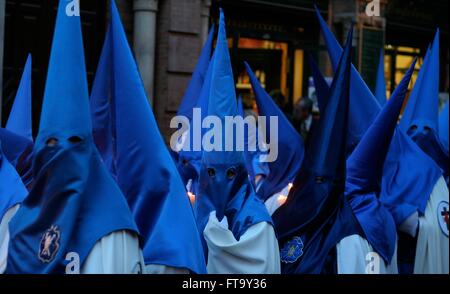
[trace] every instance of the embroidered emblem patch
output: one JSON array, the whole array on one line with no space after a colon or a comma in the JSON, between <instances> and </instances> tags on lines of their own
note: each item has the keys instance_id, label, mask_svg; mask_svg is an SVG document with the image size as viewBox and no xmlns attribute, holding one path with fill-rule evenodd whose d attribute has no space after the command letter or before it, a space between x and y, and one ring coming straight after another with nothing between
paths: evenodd
<instances>
[{"instance_id":1,"label":"embroidered emblem patch","mask_svg":"<svg viewBox=\"0 0 450 294\"><path fill-rule=\"evenodd\" d=\"M281 251L281 261L285 263L295 263L303 254L303 249L304 245L302 239L299 237L294 237L291 241L287 242Z\"/></svg>"},{"instance_id":2,"label":"embroidered emblem patch","mask_svg":"<svg viewBox=\"0 0 450 294\"><path fill-rule=\"evenodd\" d=\"M60 245L59 246L60 236L60 232L59 228L55 225L53 225L44 233L41 239L39 247L39 251L38 256L40 261L44 263L49 263L53 260L57 253Z\"/></svg>"},{"instance_id":3,"label":"embroidered emblem patch","mask_svg":"<svg viewBox=\"0 0 450 294\"><path fill-rule=\"evenodd\" d=\"M437 208L437 212L438 222L442 231L447 238L449 235L449 203L445 201L441 201L438 206Z\"/></svg>"}]
</instances>

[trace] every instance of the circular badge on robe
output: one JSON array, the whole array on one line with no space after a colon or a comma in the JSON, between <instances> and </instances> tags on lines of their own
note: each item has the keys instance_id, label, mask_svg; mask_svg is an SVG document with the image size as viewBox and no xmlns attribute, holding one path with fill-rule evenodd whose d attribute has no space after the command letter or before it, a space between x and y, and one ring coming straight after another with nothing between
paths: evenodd
<instances>
[{"instance_id":1,"label":"circular badge on robe","mask_svg":"<svg viewBox=\"0 0 450 294\"><path fill-rule=\"evenodd\" d=\"M41 262L45 263L49 263L53 260L57 253L59 248L60 234L61 236L58 226L54 225L47 230L46 230L41 239L39 246L39 251L38 256Z\"/></svg>"},{"instance_id":2,"label":"circular badge on robe","mask_svg":"<svg viewBox=\"0 0 450 294\"><path fill-rule=\"evenodd\" d=\"M291 241L287 242L280 252L281 257L281 261L285 263L295 263L303 254L303 249L304 245L302 239L299 237L294 237Z\"/></svg>"},{"instance_id":3,"label":"circular badge on robe","mask_svg":"<svg viewBox=\"0 0 450 294\"><path fill-rule=\"evenodd\" d=\"M438 222L442 231L447 238L449 235L449 203L445 201L441 201L438 206L437 208L437 212Z\"/></svg>"}]
</instances>

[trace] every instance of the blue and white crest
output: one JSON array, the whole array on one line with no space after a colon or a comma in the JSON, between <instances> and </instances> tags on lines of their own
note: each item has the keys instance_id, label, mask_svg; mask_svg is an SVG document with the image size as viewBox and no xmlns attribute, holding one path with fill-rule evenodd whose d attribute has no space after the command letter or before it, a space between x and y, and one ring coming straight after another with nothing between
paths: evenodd
<instances>
[{"instance_id":1,"label":"blue and white crest","mask_svg":"<svg viewBox=\"0 0 450 294\"><path fill-rule=\"evenodd\" d=\"M38 256L40 260L44 263L49 263L53 260L57 253L59 248L60 232L60 231L58 227L59 226L53 225L44 233L40 242L39 248L39 252Z\"/></svg>"},{"instance_id":2,"label":"blue and white crest","mask_svg":"<svg viewBox=\"0 0 450 294\"><path fill-rule=\"evenodd\" d=\"M438 206L437 208L437 212L438 222L441 229L445 236L449 237L449 203L445 201L441 201Z\"/></svg>"},{"instance_id":3,"label":"blue and white crest","mask_svg":"<svg viewBox=\"0 0 450 294\"><path fill-rule=\"evenodd\" d=\"M285 263L295 263L303 254L303 249L304 245L302 239L299 237L294 237L291 241L287 242L281 251L281 261Z\"/></svg>"}]
</instances>

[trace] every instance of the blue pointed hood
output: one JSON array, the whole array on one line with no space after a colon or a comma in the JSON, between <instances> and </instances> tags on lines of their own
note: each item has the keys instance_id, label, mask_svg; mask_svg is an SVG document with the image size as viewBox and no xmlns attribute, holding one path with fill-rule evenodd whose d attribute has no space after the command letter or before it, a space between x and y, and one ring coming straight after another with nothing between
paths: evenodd
<instances>
[{"instance_id":1,"label":"blue pointed hood","mask_svg":"<svg viewBox=\"0 0 450 294\"><path fill-rule=\"evenodd\" d=\"M354 149L380 110L380 105L354 66L352 64L351 75L350 106L349 127L347 140L348 154ZM342 48L327 25L316 6L316 13L333 67L336 70L342 52Z\"/></svg>"},{"instance_id":2,"label":"blue pointed hood","mask_svg":"<svg viewBox=\"0 0 450 294\"><path fill-rule=\"evenodd\" d=\"M27 196L28 192L21 179L14 168L7 159L3 153L2 146L2 140L0 137L0 196L0 221L8 210L16 205L21 203L25 198Z\"/></svg>"},{"instance_id":3,"label":"blue pointed hood","mask_svg":"<svg viewBox=\"0 0 450 294\"><path fill-rule=\"evenodd\" d=\"M21 178L23 183L27 188L31 188L33 181L32 163L33 159L33 142L26 138L16 134L3 128L0 128L0 140L2 143L3 154L9 162L14 167Z\"/></svg>"},{"instance_id":4,"label":"blue pointed hood","mask_svg":"<svg viewBox=\"0 0 450 294\"><path fill-rule=\"evenodd\" d=\"M384 106L387 100L386 93L386 85L384 67L384 51L382 48L380 51L380 58L377 73L375 96L381 106Z\"/></svg>"},{"instance_id":5,"label":"blue pointed hood","mask_svg":"<svg viewBox=\"0 0 450 294\"><path fill-rule=\"evenodd\" d=\"M449 156L448 151L446 151L439 138L438 120L439 114L439 91L440 53L439 30L438 28L431 49L426 59L419 75L417 83L414 87L403 115L400 125L401 129L409 135L417 145L439 165L446 177L449 175L449 166L448 168Z\"/></svg>"},{"instance_id":6,"label":"blue pointed hood","mask_svg":"<svg viewBox=\"0 0 450 294\"><path fill-rule=\"evenodd\" d=\"M349 102L352 33L350 31L347 43L330 90L327 106L320 118L319 124L311 139L312 148L308 149L304 165L296 179L285 204L276 211L273 216L281 251L282 273L314 274L335 273L334 268L335 262L329 262L333 257L332 253L337 243L347 236L356 234L363 235L350 207L344 198L346 139L347 126Z\"/></svg>"},{"instance_id":7,"label":"blue pointed hood","mask_svg":"<svg viewBox=\"0 0 450 294\"><path fill-rule=\"evenodd\" d=\"M11 111L5 128L11 131L32 141L33 140L32 133L32 91L31 87L32 79L31 75L32 73L32 58L30 54L28 56L19 86L14 102L13 106Z\"/></svg>"},{"instance_id":8,"label":"blue pointed hood","mask_svg":"<svg viewBox=\"0 0 450 294\"><path fill-rule=\"evenodd\" d=\"M217 44L214 56L207 115L216 117L222 123L222 131L217 135L221 136L221 150L203 150L202 163L199 182L199 192L194 207L199 231L203 233L211 212L216 210L216 216L220 222L226 215L229 227L237 240L253 225L264 221L271 223L271 219L264 205L256 196L248 178L248 173L245 166L243 152L235 149L226 151L225 142L231 138L235 141L241 138L236 138L233 125L225 120L226 116L237 117L238 113L237 101L235 91L235 86L226 36L224 15L221 9ZM214 136L214 140L220 139Z\"/></svg>"},{"instance_id":9,"label":"blue pointed hood","mask_svg":"<svg viewBox=\"0 0 450 294\"><path fill-rule=\"evenodd\" d=\"M417 127L426 126L436 132L438 128L437 123L439 104L438 106L439 84L439 43L439 31L438 29L431 47L426 56L417 81L410 96L409 100L402 117L400 125L403 130L406 131L414 125L417 125Z\"/></svg>"},{"instance_id":10,"label":"blue pointed hood","mask_svg":"<svg viewBox=\"0 0 450 294\"><path fill-rule=\"evenodd\" d=\"M194 139L200 137L202 138L205 132L205 129L197 130L199 129L194 129L192 120L190 120L191 125L187 135L190 136L190 141L189 150L181 150L179 153L177 161L178 161L177 168L185 184L190 180L192 180L192 192L196 193L197 192L199 173L200 175L202 153L201 140ZM213 70L214 58L215 52L210 61L198 99L193 107L200 110L200 122L207 116L212 74ZM194 146L197 144L201 146ZM198 147L200 147L198 151Z\"/></svg>"},{"instance_id":11,"label":"blue pointed hood","mask_svg":"<svg viewBox=\"0 0 450 294\"><path fill-rule=\"evenodd\" d=\"M95 244L103 237L117 231L125 230L138 234L129 209L121 192L101 162L92 139L92 130L89 110L88 91L80 20L80 16L69 16L66 12L66 6L74 4L69 0L60 0L59 4L45 91L40 127L34 148L34 159L33 168L35 179L33 187L9 226L11 238L8 257L7 272L13 274L21 273L46 274L64 274L69 261L66 257L68 253L75 251L78 255L81 267Z\"/></svg>"},{"instance_id":12,"label":"blue pointed hood","mask_svg":"<svg viewBox=\"0 0 450 294\"><path fill-rule=\"evenodd\" d=\"M182 115L188 117L191 122L192 118L192 110L196 105L206 76L211 57L213 43L215 30L213 25L210 30L208 38L204 46L195 69L187 89L182 99L177 115Z\"/></svg>"},{"instance_id":13,"label":"blue pointed hood","mask_svg":"<svg viewBox=\"0 0 450 294\"><path fill-rule=\"evenodd\" d=\"M390 263L395 252L397 235L396 234L396 225L392 216L389 212L381 203L378 199L381 191L381 184L384 164L398 120L416 62L414 61L407 73L394 92L392 96L365 134L356 148L347 161L346 190L346 195L361 226L365 233L366 238L378 254L388 263Z\"/></svg>"},{"instance_id":14,"label":"blue pointed hood","mask_svg":"<svg viewBox=\"0 0 450 294\"><path fill-rule=\"evenodd\" d=\"M265 143L270 143L270 132L278 131L278 158L273 162L268 163L270 172L258 192L258 196L264 201L275 194L282 191L288 184L292 183L300 169L304 158L304 146L302 138L273 100L262 87L248 63L245 64L250 79L258 108L259 116L266 116L266 134ZM270 117L278 117L278 130L270 130Z\"/></svg>"},{"instance_id":15,"label":"blue pointed hood","mask_svg":"<svg viewBox=\"0 0 450 294\"><path fill-rule=\"evenodd\" d=\"M253 134L246 127L244 133L244 140L245 138L244 147L244 155L246 167L248 171L252 184L256 189L261 183L256 183L255 180L256 176L261 175L259 176L267 177L270 172L269 167L267 163L260 160L260 156L264 154L258 150L258 132L257 128ZM245 119L246 117L244 110L242 99L240 96L238 99L238 113L241 117ZM256 145L256 150L252 150L252 144Z\"/></svg>"},{"instance_id":16,"label":"blue pointed hood","mask_svg":"<svg viewBox=\"0 0 450 294\"><path fill-rule=\"evenodd\" d=\"M326 107L327 99L329 95L330 88L327 82L321 72L317 64L313 58L309 53L308 57L310 65L312 71L312 75L314 80L314 85L316 90L316 94L318 102L319 109L322 113L324 111Z\"/></svg>"},{"instance_id":17,"label":"blue pointed hood","mask_svg":"<svg viewBox=\"0 0 450 294\"><path fill-rule=\"evenodd\" d=\"M205 273L206 269L200 237L196 227L194 215L182 181L161 135L155 118L148 101L138 68L129 46L123 26L115 2L111 0L111 22L103 49L104 63L99 64L107 68L99 68L97 74L103 74L108 76L99 78L99 81L108 81L108 85L101 86L105 92L99 97L110 97L111 132L114 138L113 155L116 172L116 180L125 196L144 241L143 253L146 264L157 264L186 269L194 273ZM105 61L109 57L109 62Z\"/></svg>"},{"instance_id":18,"label":"blue pointed hood","mask_svg":"<svg viewBox=\"0 0 450 294\"><path fill-rule=\"evenodd\" d=\"M449 101L447 101L447 102L444 107L444 108L441 112L439 118L439 137L441 141L441 142L448 154L449 148Z\"/></svg>"}]
</instances>

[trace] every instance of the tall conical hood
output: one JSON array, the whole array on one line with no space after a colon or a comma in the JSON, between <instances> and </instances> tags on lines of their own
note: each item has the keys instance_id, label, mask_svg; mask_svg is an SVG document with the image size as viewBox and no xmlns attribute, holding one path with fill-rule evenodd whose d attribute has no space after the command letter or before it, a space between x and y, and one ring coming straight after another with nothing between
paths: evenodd
<instances>
[{"instance_id":1,"label":"tall conical hood","mask_svg":"<svg viewBox=\"0 0 450 294\"><path fill-rule=\"evenodd\" d=\"M256 77L249 64L245 63L246 69L250 79L258 108L259 115L266 118L266 124L265 128L266 134L265 143L272 144L275 142L270 142L271 132L278 132L278 142L274 143L278 145L278 156L276 160L268 163L270 172L258 192L259 197L264 200L281 191L289 184L292 183L300 169L304 158L304 145L299 133L295 129L281 110L263 88ZM278 122L278 129L274 130L270 127L271 116L277 118Z\"/></svg>"},{"instance_id":2,"label":"tall conical hood","mask_svg":"<svg viewBox=\"0 0 450 294\"><path fill-rule=\"evenodd\" d=\"M384 162L389 149L390 145L401 109L403 104L416 62L415 60L404 77L397 87L386 105L378 115L363 137L363 138L347 161L347 181L358 187L358 191L367 192L375 191L379 193L382 178Z\"/></svg>"},{"instance_id":3,"label":"tall conical hood","mask_svg":"<svg viewBox=\"0 0 450 294\"><path fill-rule=\"evenodd\" d=\"M316 94L318 102L319 109L321 112L325 111L327 101L329 94L330 88L327 82L321 72L317 64L311 55L309 53L308 57L312 72Z\"/></svg>"},{"instance_id":4,"label":"tall conical hood","mask_svg":"<svg viewBox=\"0 0 450 294\"><path fill-rule=\"evenodd\" d=\"M436 133L438 129L439 89L440 46L439 37L440 33L438 28L430 50L426 57L423 65L421 69L416 83L410 96L409 100L402 117L400 125L403 130L406 131L415 126L419 128L427 127L431 129Z\"/></svg>"},{"instance_id":5,"label":"tall conical hood","mask_svg":"<svg viewBox=\"0 0 450 294\"><path fill-rule=\"evenodd\" d=\"M226 138L233 138L234 131L231 124L226 123L225 116L234 117L238 114L236 93L231 62L226 35L223 11L221 11L219 25L217 42L213 59L211 82L210 86L208 108L207 115L216 117L220 119L222 123L222 132L221 149L225 150ZM208 164L229 163L244 163L243 153L235 151L203 151L203 161Z\"/></svg>"},{"instance_id":6,"label":"tall conical hood","mask_svg":"<svg viewBox=\"0 0 450 294\"><path fill-rule=\"evenodd\" d=\"M9 116L6 126L6 130L7 129L13 132L30 140L33 140L32 133L32 91L31 87L32 79L32 58L30 53L27 59L22 76L12 109Z\"/></svg>"},{"instance_id":7,"label":"tall conical hood","mask_svg":"<svg viewBox=\"0 0 450 294\"><path fill-rule=\"evenodd\" d=\"M281 250L282 273L327 273L326 265L331 253L342 239L348 236L361 233L356 219L344 198L346 138L348 117L351 63L351 48L352 32L350 31L347 43L330 90L330 93L326 108L321 115L317 130L313 135L311 143L313 148L307 150L305 163L296 179L285 204L275 211L273 217Z\"/></svg>"},{"instance_id":8,"label":"tall conical hood","mask_svg":"<svg viewBox=\"0 0 450 294\"><path fill-rule=\"evenodd\" d=\"M439 73L440 53L439 30L438 28L430 52L426 58L423 66L419 75L418 80L412 92L400 123L400 128L409 135L418 146L439 165L446 177L449 175L449 168L448 164L449 156L448 152L442 144L439 138L438 120L439 114Z\"/></svg>"},{"instance_id":9,"label":"tall conical hood","mask_svg":"<svg viewBox=\"0 0 450 294\"><path fill-rule=\"evenodd\" d=\"M177 115L182 115L187 117L192 121L192 112L197 103L207 72L211 57L212 48L214 37L215 30L213 25L210 30L208 38L204 46L195 69L187 89L182 99Z\"/></svg>"},{"instance_id":10,"label":"tall conical hood","mask_svg":"<svg viewBox=\"0 0 450 294\"><path fill-rule=\"evenodd\" d=\"M382 106L386 103L387 99L386 94L386 85L384 67L384 51L382 48L380 51L380 58L378 67L376 83L375 96L377 99L380 105Z\"/></svg>"},{"instance_id":11,"label":"tall conical hood","mask_svg":"<svg viewBox=\"0 0 450 294\"><path fill-rule=\"evenodd\" d=\"M179 174L160 133L155 118L148 101L138 68L129 45L115 2L111 0L111 22L103 49L103 57L97 75L102 74L106 77L98 77L98 81L108 83L98 88L104 91L99 97L110 97L110 103L111 127L109 131L113 137L113 159L116 170L116 180L127 200L145 243L143 252L146 264L160 264L168 266L187 269L195 273L204 273L206 269L200 237L197 230L193 212L182 181ZM106 58L111 59L107 63Z\"/></svg>"},{"instance_id":12,"label":"tall conical hood","mask_svg":"<svg viewBox=\"0 0 450 294\"><path fill-rule=\"evenodd\" d=\"M448 154L449 148L449 102L448 100L444 108L441 112L439 118L439 137L441 141L442 144L447 151Z\"/></svg>"},{"instance_id":13,"label":"tall conical hood","mask_svg":"<svg viewBox=\"0 0 450 294\"><path fill-rule=\"evenodd\" d=\"M67 273L67 253L76 251L79 263L83 265L92 249L102 238L115 232L127 231L138 237L138 232L124 197L104 166L93 143L83 45L80 16L71 14L71 9L79 3L69 0L60 0L59 4L46 85L39 133L36 140L33 166L34 183L30 192L9 225L11 239L8 258L7 273L60 274Z\"/></svg>"},{"instance_id":14,"label":"tall conical hood","mask_svg":"<svg viewBox=\"0 0 450 294\"><path fill-rule=\"evenodd\" d=\"M416 62L414 61L407 73L389 100L365 134L356 148L347 161L346 190L346 195L362 228L365 233L365 237L375 250L388 263L390 263L395 252L396 244L396 225L392 216L389 212L381 203L378 199L380 196L384 164L388 153L397 123Z\"/></svg>"},{"instance_id":15,"label":"tall conical hood","mask_svg":"<svg viewBox=\"0 0 450 294\"><path fill-rule=\"evenodd\" d=\"M209 151L205 145L203 153L199 181L199 192L194 207L199 231L203 232L209 219L211 212L215 211L218 220L221 221L226 216L231 231L237 240L253 225L262 222L272 223L270 217L263 203L257 199L249 180L244 160L244 152L237 150L235 143L232 150L226 148L226 142L231 140L242 140L235 135L233 124L224 117L229 116L234 118L238 116L238 110L231 64L226 37L225 18L221 9L217 44L212 62L212 73L209 92L208 115L213 116L216 123L213 128L208 130L203 140L209 142L207 133L221 127L216 124L221 124L222 129L214 133L214 143L219 142L218 150Z\"/></svg>"},{"instance_id":16,"label":"tall conical hood","mask_svg":"<svg viewBox=\"0 0 450 294\"><path fill-rule=\"evenodd\" d=\"M380 106L377 100L367 86L354 66L352 64L351 75L350 106L349 127L347 140L348 152L349 154L354 149L380 110ZM334 69L336 70L339 60L343 50L328 27L316 6L316 12L331 60Z\"/></svg>"},{"instance_id":17,"label":"tall conical hood","mask_svg":"<svg viewBox=\"0 0 450 294\"><path fill-rule=\"evenodd\" d=\"M317 130L313 135L311 143L313 148L309 149L306 159L301 171L296 180L285 205L284 205L274 213L274 220L276 224L279 236L282 238L308 223L321 213L320 208L325 201L330 197L329 193L336 179L340 178L342 183L345 170L345 136L341 136L347 132L347 125L350 70L351 49L349 46L342 56L338 72L331 86L328 104L320 119ZM319 186L326 187L326 189L314 189ZM311 181L310 185L306 184Z\"/></svg>"},{"instance_id":18,"label":"tall conical hood","mask_svg":"<svg viewBox=\"0 0 450 294\"><path fill-rule=\"evenodd\" d=\"M88 88L86 73L84 54L83 41L81 30L80 17L74 16L70 16L66 14L66 7L71 1L61 0L59 5L48 71L40 123L39 134L37 140L37 148L41 147L44 142L49 136L57 134L59 135L70 132L77 133L86 137L91 135L92 125L89 111Z\"/></svg>"}]
</instances>

